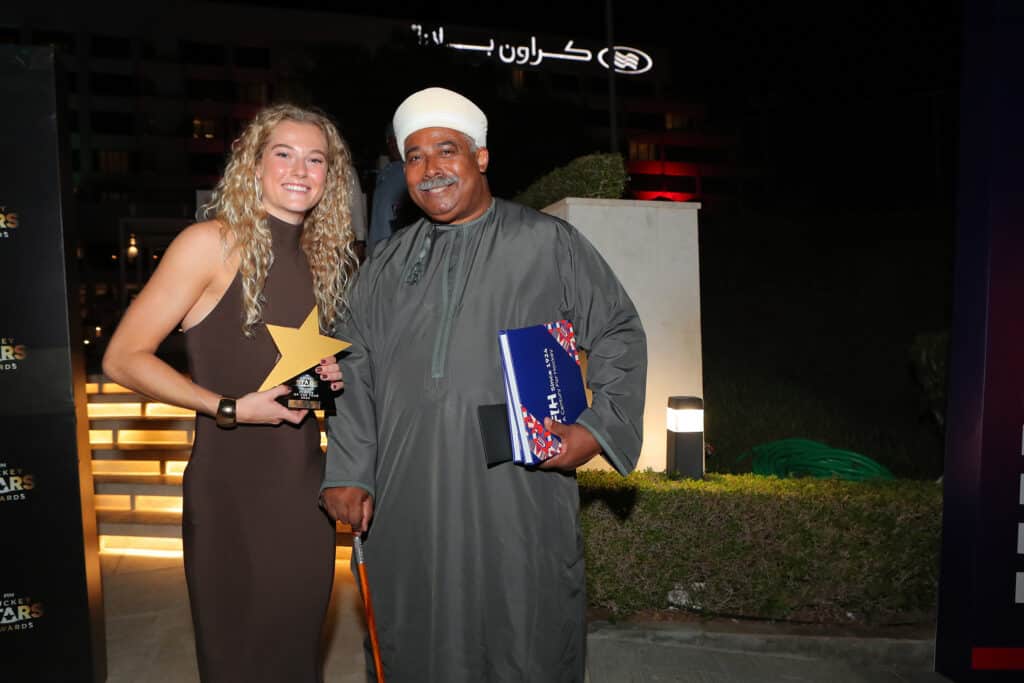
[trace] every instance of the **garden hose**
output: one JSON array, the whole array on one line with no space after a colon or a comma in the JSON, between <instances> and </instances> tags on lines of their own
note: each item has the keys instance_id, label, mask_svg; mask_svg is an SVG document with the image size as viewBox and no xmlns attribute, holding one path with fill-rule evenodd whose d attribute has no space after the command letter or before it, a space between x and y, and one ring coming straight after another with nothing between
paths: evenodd
<instances>
[{"instance_id":1,"label":"garden hose","mask_svg":"<svg viewBox=\"0 0 1024 683\"><path fill-rule=\"evenodd\" d=\"M781 477L795 477L836 478L848 481L860 481L872 479L894 479L893 475L887 468L870 458L854 452L836 449L821 443L806 439L790 438L758 445L738 458L737 463L752 456L752 469L755 474Z\"/></svg>"}]
</instances>

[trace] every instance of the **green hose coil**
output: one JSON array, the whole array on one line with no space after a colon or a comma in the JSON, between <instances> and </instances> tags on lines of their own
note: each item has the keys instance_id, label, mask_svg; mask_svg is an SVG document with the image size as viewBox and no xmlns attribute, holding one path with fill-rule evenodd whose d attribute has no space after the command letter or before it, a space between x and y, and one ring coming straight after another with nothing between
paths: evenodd
<instances>
[{"instance_id":1,"label":"green hose coil","mask_svg":"<svg viewBox=\"0 0 1024 683\"><path fill-rule=\"evenodd\" d=\"M784 478L795 477L836 478L848 481L861 481L873 479L894 479L893 475L887 468L870 458L854 452L836 449L821 443L806 439L790 438L758 445L737 458L738 463L752 456L752 469L755 474Z\"/></svg>"}]
</instances>

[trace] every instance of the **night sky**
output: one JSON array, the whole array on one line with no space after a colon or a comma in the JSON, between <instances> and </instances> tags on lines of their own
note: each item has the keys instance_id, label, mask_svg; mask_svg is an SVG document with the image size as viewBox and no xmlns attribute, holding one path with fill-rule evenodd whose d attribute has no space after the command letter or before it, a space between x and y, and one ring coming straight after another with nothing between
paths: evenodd
<instances>
[{"instance_id":1,"label":"night sky","mask_svg":"<svg viewBox=\"0 0 1024 683\"><path fill-rule=\"evenodd\" d=\"M711 131L738 133L742 142L742 162L759 169L764 179L757 199L832 205L856 200L895 205L920 204L951 197L954 189L962 8L957 0L907 0L899 2L767 3L748 0L721 0L713 3L649 0L613 1L614 35L616 43L666 48L671 76L665 98L708 106ZM241 0L236 4L298 7L414 21L605 40L605 3L520 1L360 2ZM517 131L508 145L510 153L545 127L569 128L571 117L528 112L516 114ZM562 136L551 135L549 167L591 150L575 148ZM365 104L380 119L391 106L385 79L376 78L382 92ZM499 189L508 195L520 190L532 177L496 173ZM395 74L392 80L396 93L416 86L415 74ZM361 137L370 125L351 112L338 111L339 118L350 118ZM530 159L515 159L526 175L538 173ZM503 130L494 139L501 145Z\"/></svg>"}]
</instances>

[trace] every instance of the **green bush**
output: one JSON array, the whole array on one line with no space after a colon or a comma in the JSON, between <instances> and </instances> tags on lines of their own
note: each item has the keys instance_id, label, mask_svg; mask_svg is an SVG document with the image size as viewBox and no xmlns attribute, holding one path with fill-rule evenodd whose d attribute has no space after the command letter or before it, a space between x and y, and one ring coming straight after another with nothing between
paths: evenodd
<instances>
[{"instance_id":1,"label":"green bush","mask_svg":"<svg viewBox=\"0 0 1024 683\"><path fill-rule=\"evenodd\" d=\"M669 607L668 592L682 588L693 608L708 614L818 622L896 623L919 620L934 609L937 589L942 487L934 483L905 480L860 482L813 479L783 479L751 475L709 475L705 481L672 480L661 474L639 473L623 478L612 473L588 471L579 473L590 605L619 615Z\"/></svg>"},{"instance_id":2,"label":"green bush","mask_svg":"<svg viewBox=\"0 0 1024 683\"><path fill-rule=\"evenodd\" d=\"M539 210L566 197L603 198L617 199L622 196L626 181L626 173L622 157L618 154L595 154L578 157L565 166L554 170L535 181L523 192L513 199L518 202Z\"/></svg>"}]
</instances>

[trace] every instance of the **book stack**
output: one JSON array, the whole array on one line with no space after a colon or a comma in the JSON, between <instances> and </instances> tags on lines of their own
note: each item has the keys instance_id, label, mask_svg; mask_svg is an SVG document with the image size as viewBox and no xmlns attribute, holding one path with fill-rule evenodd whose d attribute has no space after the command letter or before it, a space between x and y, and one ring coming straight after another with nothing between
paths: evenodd
<instances>
[{"instance_id":1,"label":"book stack","mask_svg":"<svg viewBox=\"0 0 1024 683\"><path fill-rule=\"evenodd\" d=\"M514 462L526 466L533 466L560 453L561 440L544 427L544 417L565 424L573 424L587 406L574 330L571 321L561 320L556 322L501 331L499 337L503 367L507 414Z\"/></svg>"}]
</instances>

